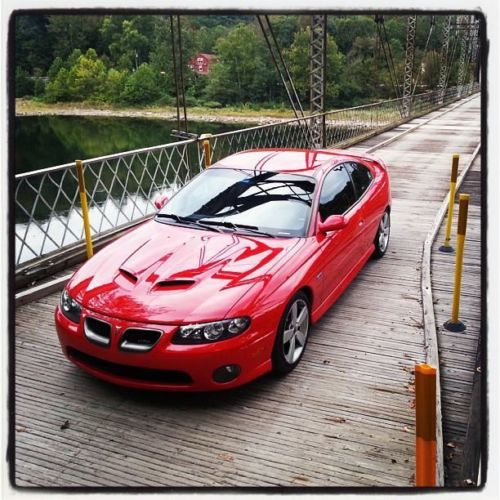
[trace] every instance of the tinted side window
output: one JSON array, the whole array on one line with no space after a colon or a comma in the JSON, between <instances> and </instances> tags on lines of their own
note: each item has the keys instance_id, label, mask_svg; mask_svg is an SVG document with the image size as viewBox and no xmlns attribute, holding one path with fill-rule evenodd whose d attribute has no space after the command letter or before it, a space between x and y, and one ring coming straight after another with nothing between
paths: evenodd
<instances>
[{"instance_id":1,"label":"tinted side window","mask_svg":"<svg viewBox=\"0 0 500 500\"><path fill-rule=\"evenodd\" d=\"M350 162L347 167L351 176L356 189L356 191L358 198L364 193L370 184L372 179L372 176L368 168L358 163Z\"/></svg>"},{"instance_id":2,"label":"tinted side window","mask_svg":"<svg viewBox=\"0 0 500 500\"><path fill-rule=\"evenodd\" d=\"M323 184L320 198L319 211L322 222L330 215L340 215L347 211L350 206L355 202L355 194L352 182L344 164L336 167L327 174Z\"/></svg>"}]
</instances>

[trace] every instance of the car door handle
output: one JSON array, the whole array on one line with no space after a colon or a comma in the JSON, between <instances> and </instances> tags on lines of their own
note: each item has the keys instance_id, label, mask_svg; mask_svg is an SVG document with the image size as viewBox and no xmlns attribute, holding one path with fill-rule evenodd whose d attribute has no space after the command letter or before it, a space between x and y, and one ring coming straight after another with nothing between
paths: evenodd
<instances>
[{"instance_id":1,"label":"car door handle","mask_svg":"<svg viewBox=\"0 0 500 500\"><path fill-rule=\"evenodd\" d=\"M360 220L358 223L359 226L363 226L365 221L364 220Z\"/></svg>"}]
</instances>

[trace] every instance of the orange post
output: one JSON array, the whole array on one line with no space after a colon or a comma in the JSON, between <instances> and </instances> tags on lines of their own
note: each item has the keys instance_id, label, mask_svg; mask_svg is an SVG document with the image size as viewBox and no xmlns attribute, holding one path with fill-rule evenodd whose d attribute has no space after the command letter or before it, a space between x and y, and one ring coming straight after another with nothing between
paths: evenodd
<instances>
[{"instance_id":1,"label":"orange post","mask_svg":"<svg viewBox=\"0 0 500 500\"><path fill-rule=\"evenodd\" d=\"M426 364L416 364L415 369L416 418L416 487L432 487L436 486L436 369Z\"/></svg>"},{"instance_id":2,"label":"orange post","mask_svg":"<svg viewBox=\"0 0 500 500\"><path fill-rule=\"evenodd\" d=\"M210 140L212 136L211 134L203 134L199 136L199 140L201 141L204 155L204 162L205 168L211 167L212 151Z\"/></svg>"}]
</instances>

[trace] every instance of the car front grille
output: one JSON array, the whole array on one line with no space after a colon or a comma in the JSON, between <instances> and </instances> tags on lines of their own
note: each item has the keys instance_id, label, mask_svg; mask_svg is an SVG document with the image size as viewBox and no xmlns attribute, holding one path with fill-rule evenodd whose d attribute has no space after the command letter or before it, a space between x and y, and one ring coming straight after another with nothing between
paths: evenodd
<instances>
[{"instance_id":1,"label":"car front grille","mask_svg":"<svg viewBox=\"0 0 500 500\"><path fill-rule=\"evenodd\" d=\"M161 337L162 332L157 330L152 330L137 328L128 328L123 334L120 339L119 346L122 350L133 352L146 352L152 349Z\"/></svg>"},{"instance_id":2,"label":"car front grille","mask_svg":"<svg viewBox=\"0 0 500 500\"><path fill-rule=\"evenodd\" d=\"M85 366L107 373L131 380L160 384L187 385L193 383L190 375L181 371L152 369L114 363L87 354L73 348L68 348L68 354L69 358Z\"/></svg>"},{"instance_id":3,"label":"car front grille","mask_svg":"<svg viewBox=\"0 0 500 500\"><path fill-rule=\"evenodd\" d=\"M96 344L106 347L110 346L111 340L111 325L104 321L91 317L86 317L84 323L84 333L88 340Z\"/></svg>"}]
</instances>

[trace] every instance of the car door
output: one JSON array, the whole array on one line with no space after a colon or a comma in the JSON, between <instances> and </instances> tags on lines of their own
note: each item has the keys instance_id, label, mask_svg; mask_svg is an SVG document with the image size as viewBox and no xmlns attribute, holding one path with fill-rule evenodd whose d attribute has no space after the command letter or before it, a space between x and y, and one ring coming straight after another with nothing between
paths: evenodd
<instances>
[{"instance_id":1,"label":"car door","mask_svg":"<svg viewBox=\"0 0 500 500\"><path fill-rule=\"evenodd\" d=\"M345 164L353 182L354 187L356 194L356 202L359 206L359 208L363 221L362 230L359 234L358 241L361 253L367 252L373 241L379 222L380 217L376 210L373 210L373 205L370 201L375 195L373 187L373 176L368 167L357 162L349 162Z\"/></svg>"},{"instance_id":2,"label":"car door","mask_svg":"<svg viewBox=\"0 0 500 500\"><path fill-rule=\"evenodd\" d=\"M350 176L347 170L346 164L340 164L332 168L325 177L321 189L318 211L319 220L323 221L331 215L344 215L347 223L345 227L339 230L327 233L322 242L321 264L322 290L322 301L326 299L340 284L353 267L358 263L362 255L362 248L358 240L364 222L361 211L356 203L356 197L354 187Z\"/></svg>"}]
</instances>

